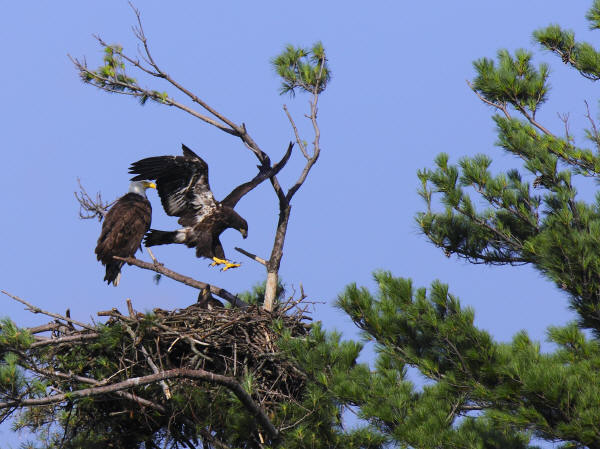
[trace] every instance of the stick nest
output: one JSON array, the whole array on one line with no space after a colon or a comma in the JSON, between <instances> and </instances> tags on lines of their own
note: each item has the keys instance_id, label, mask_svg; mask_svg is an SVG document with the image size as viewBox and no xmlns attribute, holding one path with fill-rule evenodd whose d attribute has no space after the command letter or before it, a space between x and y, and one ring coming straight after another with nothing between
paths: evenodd
<instances>
[{"instance_id":1,"label":"stick nest","mask_svg":"<svg viewBox=\"0 0 600 449\"><path fill-rule=\"evenodd\" d=\"M282 354L276 344L283 328L296 337L305 336L309 327L303 320L304 314L269 313L258 307L251 307L245 310L233 308L219 308L207 309L195 304L187 308L173 311L154 309L152 315L135 314L133 319L112 311L106 326L126 326L133 330L138 342L142 338L144 347L161 371L177 368L200 369L238 379L251 378L254 384L253 393L264 407L281 402L282 398L295 399L302 391L304 377ZM140 344L129 342L129 352L147 373L147 360L140 350Z\"/></svg>"},{"instance_id":2,"label":"stick nest","mask_svg":"<svg viewBox=\"0 0 600 449\"><path fill-rule=\"evenodd\" d=\"M131 307L128 316L115 309L97 314L110 317L107 322L94 328L78 330L61 322L55 322L51 338L39 337L28 351L31 360L43 361L44 378L51 381L52 388L63 393L97 386L109 386L135 378L178 369L201 370L226 377L239 383L266 416L274 416L282 404L299 404L306 385L306 378L283 353L278 343L284 331L293 337L305 337L309 331L308 318L301 309L267 312L253 305L246 310L221 308L207 309L195 304L189 307L172 311L157 309L148 314L135 313ZM124 446L139 444L141 435L168 430L181 437L198 433L192 429L204 428L207 438L228 435L232 414L233 409L246 411L237 415L255 419L227 387L221 384L196 378L179 377L143 385L135 385L123 390L92 396L76 402L69 427L75 432L97 432L99 425L109 427L115 441L119 439ZM46 415L46 419L60 419L58 403L38 407L28 413ZM264 431L257 425L254 437L257 441L263 439ZM95 380L96 384L85 383L82 378ZM287 425L285 418L277 427ZM214 423L223 422L222 429Z\"/></svg>"}]
</instances>

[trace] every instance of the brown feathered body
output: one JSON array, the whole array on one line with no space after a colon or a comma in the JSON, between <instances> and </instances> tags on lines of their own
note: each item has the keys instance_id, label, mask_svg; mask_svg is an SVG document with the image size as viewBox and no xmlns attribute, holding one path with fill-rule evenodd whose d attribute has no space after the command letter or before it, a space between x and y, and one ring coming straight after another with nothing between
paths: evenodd
<instances>
[{"instance_id":1,"label":"brown feathered body","mask_svg":"<svg viewBox=\"0 0 600 449\"><path fill-rule=\"evenodd\" d=\"M246 239L248 227L247 222L233 208L242 194L229 195L223 202L216 201L208 183L208 166L205 161L183 144L183 156L161 156L145 158L132 164L129 172L137 175L131 180L149 179L156 180L157 190L166 215L180 217L177 222L183 227L175 231L150 230L144 241L146 246L179 243L195 249L197 257L226 259L219 237L226 228L237 229Z\"/></svg>"},{"instance_id":2,"label":"brown feathered body","mask_svg":"<svg viewBox=\"0 0 600 449\"><path fill-rule=\"evenodd\" d=\"M106 268L105 281L118 285L120 278L120 269L125 262L113 259L113 256L124 257L132 257L140 247L143 237L150 227L152 210L151 205L147 198L137 193L130 192L118 199L105 216L101 233L95 251L97 258Z\"/></svg>"},{"instance_id":3,"label":"brown feathered body","mask_svg":"<svg viewBox=\"0 0 600 449\"><path fill-rule=\"evenodd\" d=\"M145 239L145 243L150 246L167 243L182 243L191 248L195 248L196 257L202 257L211 259L214 257L225 259L225 253L219 238L221 233L228 228L241 229L247 226L244 219L237 214L232 208L218 204L208 213L204 213L200 216L191 217L187 215L179 219L178 223L184 227L174 233L152 230ZM172 237L174 240L160 241L166 236Z\"/></svg>"}]
</instances>

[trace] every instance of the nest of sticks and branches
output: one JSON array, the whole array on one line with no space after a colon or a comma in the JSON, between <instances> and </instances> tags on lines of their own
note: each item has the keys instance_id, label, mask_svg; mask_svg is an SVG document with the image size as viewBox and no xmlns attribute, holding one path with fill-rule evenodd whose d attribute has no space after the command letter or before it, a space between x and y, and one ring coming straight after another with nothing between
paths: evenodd
<instances>
[{"instance_id":1,"label":"nest of sticks and branches","mask_svg":"<svg viewBox=\"0 0 600 449\"><path fill-rule=\"evenodd\" d=\"M128 300L128 314L115 309L97 313L109 318L104 324L92 326L61 316L48 313L26 302L32 312L50 314L56 321L28 330L34 337L19 355L19 365L45 382L45 395L21 395L13 400L15 408L26 405L30 407L26 413L37 415L39 423L59 422L65 434L62 438L75 444L79 438L89 444L95 432L101 440L109 428L112 442L98 441L98 447L135 447L143 442L152 447L149 441L141 441L156 432L169 432L169 437L194 447L199 434L203 436L202 447L220 447L217 441L230 438L232 428L247 426L254 429L253 435L246 435L243 447L257 447L277 441L280 429L293 423L277 422L277 429L271 421L281 404L299 404L307 379L282 352L279 343L283 333L288 337L305 337L309 330L305 310L291 305L272 312L253 306L244 309L217 307L210 309L200 304L172 311L156 309L146 314L136 313ZM73 402L68 415L64 413L65 402ZM50 331L50 337L39 334Z\"/></svg>"}]
</instances>

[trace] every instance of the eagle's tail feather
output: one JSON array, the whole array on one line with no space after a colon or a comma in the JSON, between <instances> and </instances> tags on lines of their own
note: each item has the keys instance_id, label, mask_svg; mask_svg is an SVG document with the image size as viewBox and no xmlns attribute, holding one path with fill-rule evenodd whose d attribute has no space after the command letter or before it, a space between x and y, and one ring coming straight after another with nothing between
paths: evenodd
<instances>
[{"instance_id":1,"label":"eagle's tail feather","mask_svg":"<svg viewBox=\"0 0 600 449\"><path fill-rule=\"evenodd\" d=\"M112 283L116 287L119 283L121 275L121 268L124 262L118 262L110 262L106 264L106 273L104 279L108 284Z\"/></svg>"},{"instance_id":2,"label":"eagle's tail feather","mask_svg":"<svg viewBox=\"0 0 600 449\"><path fill-rule=\"evenodd\" d=\"M177 231L163 231L151 229L146 235L144 239L144 245L147 247L165 244L178 243L177 238L176 240Z\"/></svg>"}]
</instances>

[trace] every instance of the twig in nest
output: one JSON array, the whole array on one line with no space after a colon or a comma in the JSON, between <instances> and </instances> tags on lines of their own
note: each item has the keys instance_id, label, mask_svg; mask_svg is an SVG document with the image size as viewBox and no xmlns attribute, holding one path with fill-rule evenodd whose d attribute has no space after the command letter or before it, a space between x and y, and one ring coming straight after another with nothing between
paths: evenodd
<instances>
[{"instance_id":1,"label":"twig in nest","mask_svg":"<svg viewBox=\"0 0 600 449\"><path fill-rule=\"evenodd\" d=\"M130 318L135 318L136 315L132 305L131 299L127 297L126 301Z\"/></svg>"},{"instance_id":2,"label":"twig in nest","mask_svg":"<svg viewBox=\"0 0 600 449\"><path fill-rule=\"evenodd\" d=\"M148 352L142 343L140 343L137 345L144 356L148 364L152 370L154 374L159 374L161 373ZM165 380L160 380L159 383L167 400L171 399L172 395L168 385ZM135 334L131 328L126 325L125 329L132 339L133 343L136 344L137 339Z\"/></svg>"},{"instance_id":3,"label":"twig in nest","mask_svg":"<svg viewBox=\"0 0 600 449\"><path fill-rule=\"evenodd\" d=\"M139 346L140 350L146 359L147 363L155 374L160 373L158 368L152 359L150 355L142 343L140 341ZM159 383L167 400L171 399L172 395L168 385L163 379ZM130 297L126 301L130 318L135 319L136 317L136 313L134 309ZM136 344L137 339L135 334L131 328L127 325L124 327L132 339L133 343Z\"/></svg>"},{"instance_id":4,"label":"twig in nest","mask_svg":"<svg viewBox=\"0 0 600 449\"><path fill-rule=\"evenodd\" d=\"M49 338L46 340L39 341L32 343L30 347L34 348L43 346L56 345L63 343L94 339L99 337L99 333L89 333L87 334L83 334L54 338Z\"/></svg>"}]
</instances>

